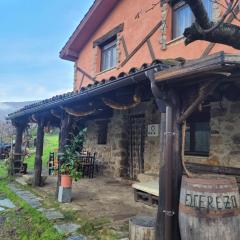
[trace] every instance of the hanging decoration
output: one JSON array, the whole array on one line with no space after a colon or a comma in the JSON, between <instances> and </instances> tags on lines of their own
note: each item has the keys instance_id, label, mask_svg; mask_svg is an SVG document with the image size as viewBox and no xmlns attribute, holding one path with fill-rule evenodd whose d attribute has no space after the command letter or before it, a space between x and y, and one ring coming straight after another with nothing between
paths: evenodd
<instances>
[{"instance_id":1,"label":"hanging decoration","mask_svg":"<svg viewBox=\"0 0 240 240\"><path fill-rule=\"evenodd\" d=\"M83 117L88 116L96 112L96 109L93 109L89 111L83 112L77 111L71 108L67 107L61 107L64 111L68 113L69 115L77 117Z\"/></svg>"},{"instance_id":2,"label":"hanging decoration","mask_svg":"<svg viewBox=\"0 0 240 240\"><path fill-rule=\"evenodd\" d=\"M53 116L59 119L61 119L60 113L59 115L55 110L54 112L53 108L50 112Z\"/></svg>"},{"instance_id":3,"label":"hanging decoration","mask_svg":"<svg viewBox=\"0 0 240 240\"><path fill-rule=\"evenodd\" d=\"M33 115L30 117L33 123L37 123L38 122L37 118L35 114L31 114Z\"/></svg>"},{"instance_id":4,"label":"hanging decoration","mask_svg":"<svg viewBox=\"0 0 240 240\"><path fill-rule=\"evenodd\" d=\"M104 104L113 109L118 110L127 110L133 108L137 106L141 103L141 98L139 88L137 88L133 97L133 101L132 103L128 103L124 104L115 102L110 99L104 98L102 98L102 100L104 103Z\"/></svg>"}]
</instances>

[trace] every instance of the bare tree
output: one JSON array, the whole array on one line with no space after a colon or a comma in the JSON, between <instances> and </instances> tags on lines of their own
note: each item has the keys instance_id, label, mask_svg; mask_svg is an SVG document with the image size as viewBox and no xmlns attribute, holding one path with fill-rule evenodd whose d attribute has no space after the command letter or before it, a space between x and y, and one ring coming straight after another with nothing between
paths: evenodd
<instances>
[{"instance_id":1,"label":"bare tree","mask_svg":"<svg viewBox=\"0 0 240 240\"><path fill-rule=\"evenodd\" d=\"M196 19L194 23L193 23L191 27L185 29L184 34L185 38L185 44L187 45L197 40L204 40L215 43L219 43L231 46L236 49L240 49L240 27L234 24L225 21L227 17L231 14L231 17L239 21L237 15L239 11L239 0L226 0L222 3L224 1L218 0L211 0L214 2L221 5L225 10L221 18L218 22L212 22L209 18L206 10L203 4L202 0L184 0L190 7Z\"/></svg>"}]
</instances>

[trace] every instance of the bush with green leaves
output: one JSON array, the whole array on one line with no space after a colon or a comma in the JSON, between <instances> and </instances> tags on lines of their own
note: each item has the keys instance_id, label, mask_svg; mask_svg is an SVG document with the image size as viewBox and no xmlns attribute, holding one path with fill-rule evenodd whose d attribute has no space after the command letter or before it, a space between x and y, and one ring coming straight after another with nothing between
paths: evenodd
<instances>
[{"instance_id":1,"label":"bush with green leaves","mask_svg":"<svg viewBox=\"0 0 240 240\"><path fill-rule=\"evenodd\" d=\"M82 172L80 171L79 166L77 160L78 160L83 148L83 144L85 139L85 134L86 130L84 129L80 131L77 135L71 134L72 137L68 144L64 146L61 159L61 174L63 174L70 175L75 181L79 180L82 176Z\"/></svg>"}]
</instances>

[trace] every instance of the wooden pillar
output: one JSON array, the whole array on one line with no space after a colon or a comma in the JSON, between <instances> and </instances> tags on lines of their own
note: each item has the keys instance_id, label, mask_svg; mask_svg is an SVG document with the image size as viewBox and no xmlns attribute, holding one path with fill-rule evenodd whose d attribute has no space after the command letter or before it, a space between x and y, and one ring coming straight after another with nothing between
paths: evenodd
<instances>
[{"instance_id":1,"label":"wooden pillar","mask_svg":"<svg viewBox=\"0 0 240 240\"><path fill-rule=\"evenodd\" d=\"M61 124L59 136L60 140L59 138L59 170L60 172L61 164L61 154L63 150L65 145L67 144L69 140L69 136L70 134L73 121L73 119L70 115L65 112L62 115L61 120ZM58 176L57 185L55 195L56 198L58 198L59 187L60 185L61 179L61 175L59 172Z\"/></svg>"},{"instance_id":2,"label":"wooden pillar","mask_svg":"<svg viewBox=\"0 0 240 240\"><path fill-rule=\"evenodd\" d=\"M172 228L173 236L173 240L179 240L181 239L180 235L179 222L179 203L180 199L181 181L183 173L182 160L181 156L182 148L182 127L183 126L178 123L178 119L180 115L181 109L179 105L176 105L174 109L173 116L173 129L174 133L173 146L173 153L172 157L173 165L172 173L173 179L172 183L173 189L173 202L172 202L174 214L173 219L173 230Z\"/></svg>"},{"instance_id":3,"label":"wooden pillar","mask_svg":"<svg viewBox=\"0 0 240 240\"><path fill-rule=\"evenodd\" d=\"M34 170L34 174L33 185L36 186L41 186L41 182L42 164L43 147L44 141L44 127L45 123L43 119L39 119L38 122L37 135L36 150L35 163Z\"/></svg>"},{"instance_id":4,"label":"wooden pillar","mask_svg":"<svg viewBox=\"0 0 240 240\"><path fill-rule=\"evenodd\" d=\"M25 130L27 125L26 122L13 122L14 127L15 125L16 131L16 135L14 151L14 156L12 160L13 160L11 169L10 174L12 175L20 172L21 164L22 145L23 138L23 134Z\"/></svg>"}]
</instances>

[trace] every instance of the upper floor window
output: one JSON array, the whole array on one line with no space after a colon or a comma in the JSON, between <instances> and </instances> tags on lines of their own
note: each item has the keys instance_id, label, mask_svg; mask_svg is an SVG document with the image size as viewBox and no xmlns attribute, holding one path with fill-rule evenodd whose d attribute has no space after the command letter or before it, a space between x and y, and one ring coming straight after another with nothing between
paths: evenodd
<instances>
[{"instance_id":1,"label":"upper floor window","mask_svg":"<svg viewBox=\"0 0 240 240\"><path fill-rule=\"evenodd\" d=\"M180 1L180 2L176 4L173 8L173 39L178 37L182 36L184 31L186 28L191 26L191 25L195 20L195 18L189 6L190 5L185 4L184 1ZM202 0L205 7L207 11L209 18L212 19L212 0Z\"/></svg>"},{"instance_id":2,"label":"upper floor window","mask_svg":"<svg viewBox=\"0 0 240 240\"><path fill-rule=\"evenodd\" d=\"M114 38L113 38L105 43L101 46L101 71L104 71L112 68L116 66L117 62L117 40L115 36Z\"/></svg>"}]
</instances>

